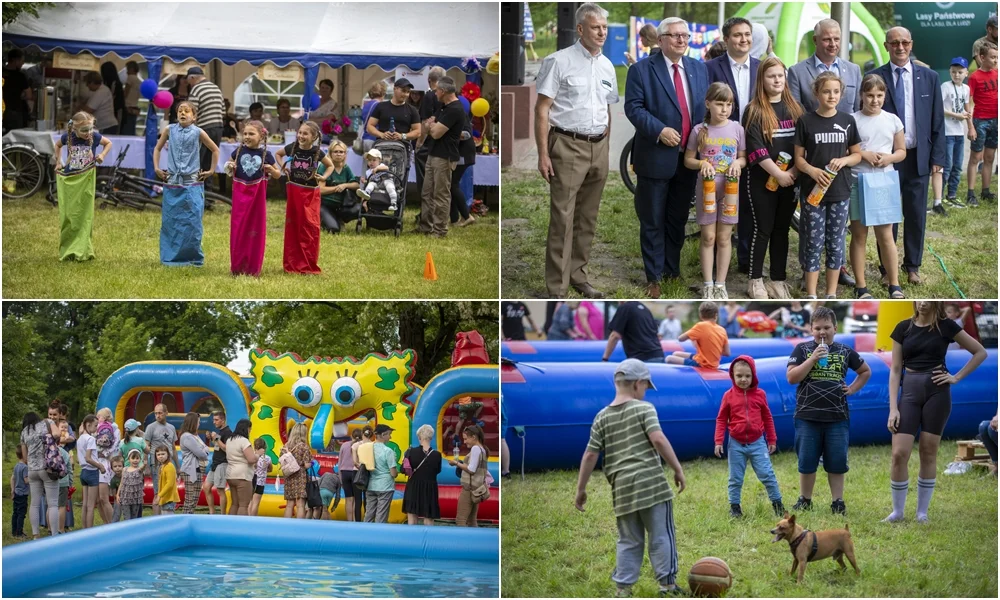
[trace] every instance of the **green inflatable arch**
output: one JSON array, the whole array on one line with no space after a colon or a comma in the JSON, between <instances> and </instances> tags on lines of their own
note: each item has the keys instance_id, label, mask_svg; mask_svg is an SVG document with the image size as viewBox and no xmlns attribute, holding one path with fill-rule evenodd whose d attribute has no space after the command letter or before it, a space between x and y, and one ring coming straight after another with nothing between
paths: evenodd
<instances>
[{"instance_id":1,"label":"green inflatable arch","mask_svg":"<svg viewBox=\"0 0 1000 600\"><path fill-rule=\"evenodd\" d=\"M774 53L788 66L798 62L800 40L807 34L811 35L816 22L830 16L830 4L811 2L750 2L743 5L735 15L746 18L752 22L763 24L774 36ZM851 33L860 35L866 39L871 48L876 66L884 64L888 59L882 44L885 38L884 31L877 21L863 6L860 2L851 2Z\"/></svg>"}]
</instances>

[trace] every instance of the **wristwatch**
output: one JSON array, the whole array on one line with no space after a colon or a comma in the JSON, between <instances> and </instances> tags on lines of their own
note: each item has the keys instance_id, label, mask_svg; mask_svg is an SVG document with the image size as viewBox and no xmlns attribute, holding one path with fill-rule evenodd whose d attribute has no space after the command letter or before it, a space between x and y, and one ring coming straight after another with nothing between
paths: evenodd
<instances>
[{"instance_id":1,"label":"wristwatch","mask_svg":"<svg viewBox=\"0 0 1000 600\"><path fill-rule=\"evenodd\" d=\"M405 134L402 134L402 141L407 141L407 133L403 133Z\"/></svg>"}]
</instances>

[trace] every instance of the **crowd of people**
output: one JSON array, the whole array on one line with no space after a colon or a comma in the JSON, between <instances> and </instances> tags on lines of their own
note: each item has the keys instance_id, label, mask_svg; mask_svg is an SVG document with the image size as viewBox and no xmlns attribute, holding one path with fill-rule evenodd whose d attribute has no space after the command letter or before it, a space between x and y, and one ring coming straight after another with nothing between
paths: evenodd
<instances>
[{"instance_id":1,"label":"crowd of people","mask_svg":"<svg viewBox=\"0 0 1000 600\"><path fill-rule=\"evenodd\" d=\"M638 579L644 552L642 540L649 535L649 558L662 595L676 595L678 564L673 499L688 487L684 471L661 427L656 407L644 399L648 389L655 389L648 365L635 357L619 363L614 376L615 398L595 417L579 474L574 505L583 512L587 501L587 484L602 452L604 473L610 483L619 537L614 575L618 596L627 596ZM946 315L942 303L915 301L913 316L898 323L891 336L893 344L887 427L892 435L888 502L893 508L884 523L902 522L909 485L909 459L915 442L919 445L920 464L917 479L916 522L928 523L934 487L939 443L951 408L951 388L973 372L987 357L983 346ZM796 345L788 359L787 381L796 386L795 447L799 475L798 498L791 510L799 512L813 510L816 477L821 464L828 477L831 513L846 516L845 476L848 471L848 397L864 388L872 372L858 352L834 340L837 323L835 312L821 305L812 312L808 320L812 339ZM728 367L733 387L722 396L714 434L714 454L727 457L729 466L728 496L730 517L742 518L741 493L748 463L764 486L776 516L785 514L784 499L769 456L776 451L778 441L766 393L758 387L754 358L740 355ZM953 342L970 353L972 358L954 375L945 366L945 356ZM716 307L708 300L699 309L701 319L723 340L725 331L711 318ZM983 439L996 461L996 416L980 426L990 431ZM676 492L669 483L661 463L671 468ZM858 376L848 385L846 379L848 369Z\"/></svg>"},{"instance_id":2,"label":"crowd of people","mask_svg":"<svg viewBox=\"0 0 1000 600\"><path fill-rule=\"evenodd\" d=\"M122 432L107 407L84 417L78 430L67 420L68 406L53 400L44 419L34 412L24 414L15 467L10 482L13 501L12 534L15 539L27 539L23 521L28 517L31 538L38 539L43 526L52 536L70 531L75 527L73 501L75 489L81 489L82 522L78 528L94 527L96 512L104 524L142 518L146 501L146 476L152 481L151 515L194 514L203 492L209 515L221 514L258 516L272 468L280 466L283 476L272 480L284 503L284 518L329 520L343 498L346 520L388 523L398 470L396 452L387 445L393 428L383 424L353 430L349 440L340 445L337 469L322 472L307 441L307 426L301 422L292 427L275 465L264 438L253 438L250 419L240 419L231 430L222 411L212 412L213 431L201 434L201 414L187 412L178 431L169 421L165 404L154 406L154 420L143 429L136 419L127 419ZM427 424L417 430L419 444L405 451L401 468L408 476L401 505L409 524L433 525L440 515L437 477L444 461L440 452L430 447L435 430ZM461 428L462 441L470 451L463 460L456 456L446 462L458 470L462 487L455 519L458 526L477 527L478 504L489 495L488 449L482 427L475 423ZM178 483L183 483L183 502Z\"/></svg>"},{"instance_id":3,"label":"crowd of people","mask_svg":"<svg viewBox=\"0 0 1000 600\"><path fill-rule=\"evenodd\" d=\"M704 62L689 57L690 25L676 16L663 19L655 31L642 31L654 51L628 68L623 111L636 130L630 157L636 177L635 204L648 297L660 298L660 282L680 277L680 253L693 197L700 236L701 297L728 300L727 279L732 252L731 233L736 230L738 271L746 276L748 298L790 299L793 294L787 283L789 232L796 207L800 209L798 262L802 268L806 298L837 298L838 285L852 286L855 298L872 298L865 276L867 229L873 227L879 253L879 267L889 298L904 298L899 267L910 285L919 285L928 212L946 216L945 202L955 209L996 201L990 187L997 142L997 29L995 16L987 23L987 35L972 47L978 69L969 76L967 57L951 60L951 81L942 84L936 72L914 59L912 34L904 27L890 27L883 42L890 61L862 76L859 66L841 58L842 32L836 19L822 19L814 27L815 54L791 66L768 52L766 30L742 17L730 17L721 28L725 53ZM539 171L550 187L550 211L545 270L548 296L563 298L571 288L589 300L604 296L588 282L587 265L608 168L609 106L621 100L613 64L601 52L608 35L606 10L587 2L576 10L578 42L543 59L538 73L535 133ZM896 206L892 214L876 217L866 209L864 189L888 190ZM965 137L972 141L965 202L957 198ZM900 266L895 243L900 223L903 227L903 254ZM766 255L770 256L769 279L762 275ZM852 234L849 253L845 244L848 225ZM928 183L935 202L927 207Z\"/></svg>"}]
</instances>

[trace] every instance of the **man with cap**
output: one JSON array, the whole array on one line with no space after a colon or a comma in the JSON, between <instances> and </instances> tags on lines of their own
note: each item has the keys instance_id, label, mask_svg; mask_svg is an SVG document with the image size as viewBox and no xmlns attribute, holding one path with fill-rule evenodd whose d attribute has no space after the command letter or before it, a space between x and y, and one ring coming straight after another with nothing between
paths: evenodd
<instances>
[{"instance_id":1,"label":"man with cap","mask_svg":"<svg viewBox=\"0 0 1000 600\"><path fill-rule=\"evenodd\" d=\"M366 126L366 130L377 139L411 141L419 139L421 130L421 126L419 114L416 108L408 102L408 95L413 86L406 78L400 78L395 81L391 99L379 103L370 113Z\"/></svg>"},{"instance_id":2,"label":"man with cap","mask_svg":"<svg viewBox=\"0 0 1000 600\"><path fill-rule=\"evenodd\" d=\"M392 428L384 424L380 424L375 427L374 460L374 468L370 474L369 484L366 493L366 503L365 522L373 522L384 523L388 522L389 512L395 488L394 481L398 473L396 457L395 452L386 445L391 436Z\"/></svg>"},{"instance_id":3,"label":"man with cap","mask_svg":"<svg viewBox=\"0 0 1000 600\"><path fill-rule=\"evenodd\" d=\"M978 67L978 60L979 50L982 45L987 42L990 42L996 45L998 44L998 32L997 15L993 14L989 18L986 25L986 35L976 40L973 45L972 52L973 59L976 60Z\"/></svg>"},{"instance_id":4,"label":"man with cap","mask_svg":"<svg viewBox=\"0 0 1000 600\"><path fill-rule=\"evenodd\" d=\"M604 453L603 471L612 487L612 497L619 535L616 552L616 567L611 576L618 588L617 596L628 596L638 579L643 560L645 536L649 535L649 558L662 595L673 595L682 592L675 582L678 568L672 501L675 495L664 473L662 462L666 462L674 472L674 481L680 494L686 486L682 467L661 428L655 407L644 399L646 389L656 390L647 365L636 359L626 359L617 366L614 373L615 399L597 414L592 425L590 439L581 462L575 502L576 508L583 512L587 499L586 486L602 452Z\"/></svg>"},{"instance_id":5,"label":"man with cap","mask_svg":"<svg viewBox=\"0 0 1000 600\"><path fill-rule=\"evenodd\" d=\"M634 358L645 362L662 363L666 360L657 333L658 329L657 324L650 311L642 302L629 301L620 304L609 326L611 330L602 360L607 362L621 340L627 358Z\"/></svg>"},{"instance_id":6,"label":"man with cap","mask_svg":"<svg viewBox=\"0 0 1000 600\"><path fill-rule=\"evenodd\" d=\"M219 87L205 77L204 72L200 66L190 67L187 73L187 80L189 88L188 102L192 104L196 111L196 125L203 130L217 146L221 143L223 131L225 111L224 97ZM202 171L215 171L216 165L212 164L212 151L202 144L200 158Z\"/></svg>"}]
</instances>

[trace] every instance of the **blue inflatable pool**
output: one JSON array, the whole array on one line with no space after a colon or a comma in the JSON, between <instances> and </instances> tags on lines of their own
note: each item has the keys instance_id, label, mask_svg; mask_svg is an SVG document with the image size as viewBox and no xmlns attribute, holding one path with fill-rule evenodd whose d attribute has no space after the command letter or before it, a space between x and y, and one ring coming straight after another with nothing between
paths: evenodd
<instances>
[{"instance_id":1,"label":"blue inflatable pool","mask_svg":"<svg viewBox=\"0 0 1000 600\"><path fill-rule=\"evenodd\" d=\"M7 547L2 550L3 597L291 597L499 597L499 531L494 529L410 526L254 517L178 515L146 518L103 526Z\"/></svg>"},{"instance_id":2,"label":"blue inflatable pool","mask_svg":"<svg viewBox=\"0 0 1000 600\"><path fill-rule=\"evenodd\" d=\"M523 464L528 470L577 468L588 441L591 424L597 413L614 398L614 363L555 363L533 364L527 362L503 366L501 375L505 415L509 427L504 433L511 451L511 465L515 471ZM657 407L662 427L681 461L711 455L714 448L715 421L723 394L733 386L727 372L672 365L650 364L650 368L657 391L649 390L645 398ZM872 369L872 377L861 391L848 399L850 414L850 442L855 445L891 443L891 436L886 427L888 408L889 354L861 353ZM976 436L980 422L993 416L997 409L997 350L991 349L982 365L952 390L952 412L943 436L953 438ZM756 360L759 385L766 393L777 431L779 449L792 448L796 387L786 382L787 356ZM958 371L972 355L959 349L948 353L947 364L952 373Z\"/></svg>"}]
</instances>

